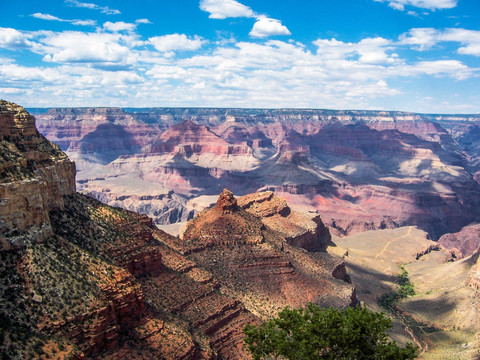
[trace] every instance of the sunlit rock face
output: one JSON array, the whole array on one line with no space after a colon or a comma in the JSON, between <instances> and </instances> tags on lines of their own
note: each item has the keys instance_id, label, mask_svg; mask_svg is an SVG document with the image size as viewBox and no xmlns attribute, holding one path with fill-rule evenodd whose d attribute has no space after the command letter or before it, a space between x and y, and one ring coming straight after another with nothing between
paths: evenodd
<instances>
[{"instance_id":1,"label":"sunlit rock face","mask_svg":"<svg viewBox=\"0 0 480 360\"><path fill-rule=\"evenodd\" d=\"M42 241L52 234L48 212L57 209L63 209L64 205L62 196L73 194L75 190L75 166L59 148L47 140L43 135L39 134L35 126L35 118L26 111L23 107L0 99L0 238L0 249L20 248L29 243Z\"/></svg>"},{"instance_id":2,"label":"sunlit rock face","mask_svg":"<svg viewBox=\"0 0 480 360\"><path fill-rule=\"evenodd\" d=\"M212 109L135 109L94 108L90 109L53 109L36 117L40 131L59 145L78 164L77 189L112 205L146 213L159 225L187 221L204 208L214 203L218 194L226 187L239 196L260 191L271 191L288 201L292 208L319 213L334 235L344 235L367 230L415 225L428 232L433 240L444 234L458 232L463 227L479 220L480 189L477 181L480 170L479 140L475 135L480 123L480 116L448 116L379 111Z\"/></svg>"}]
</instances>

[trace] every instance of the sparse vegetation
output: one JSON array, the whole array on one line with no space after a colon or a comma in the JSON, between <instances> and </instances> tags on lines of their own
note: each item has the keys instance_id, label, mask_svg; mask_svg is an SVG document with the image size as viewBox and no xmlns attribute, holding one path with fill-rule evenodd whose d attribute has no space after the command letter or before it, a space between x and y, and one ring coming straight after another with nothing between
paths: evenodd
<instances>
[{"instance_id":1,"label":"sparse vegetation","mask_svg":"<svg viewBox=\"0 0 480 360\"><path fill-rule=\"evenodd\" d=\"M388 310L392 308L397 300L400 299L415 295L414 285L410 281L408 277L408 273L402 264L402 266L400 266L401 274L397 276L398 282L400 286L398 290L394 292L386 293L382 294L382 296L378 299L378 303L383 307Z\"/></svg>"}]
</instances>

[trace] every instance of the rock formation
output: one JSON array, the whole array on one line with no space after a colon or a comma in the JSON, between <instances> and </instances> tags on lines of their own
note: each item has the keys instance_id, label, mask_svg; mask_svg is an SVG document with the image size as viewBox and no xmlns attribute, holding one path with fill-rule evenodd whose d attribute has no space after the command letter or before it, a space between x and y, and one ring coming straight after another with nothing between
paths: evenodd
<instances>
[{"instance_id":1,"label":"rock formation","mask_svg":"<svg viewBox=\"0 0 480 360\"><path fill-rule=\"evenodd\" d=\"M471 255L476 252L480 245L480 224L472 224L462 228L459 232L451 234L451 233L443 235L438 241L443 247L453 252L457 258L463 258Z\"/></svg>"},{"instance_id":2,"label":"rock formation","mask_svg":"<svg viewBox=\"0 0 480 360\"><path fill-rule=\"evenodd\" d=\"M188 223L182 240L177 243L179 250L197 263L216 275L226 292L242 299L248 309L262 318L270 317L286 305L301 306L310 301L326 306L332 305L343 306L355 303L355 295L353 287L345 282L346 278L339 269L345 264L325 253L309 254L302 249L288 243L295 242L295 238L270 228L262 223L263 219L248 212L238 205L236 199L230 191L224 189L215 206L202 212ZM263 198L264 194L255 194L250 196L250 200ZM241 203L249 203L248 198L243 198ZM272 210L263 212L263 214L270 214Z\"/></svg>"},{"instance_id":3,"label":"rock formation","mask_svg":"<svg viewBox=\"0 0 480 360\"><path fill-rule=\"evenodd\" d=\"M75 166L58 147L52 144L47 140L36 130L34 117L27 113L24 108L0 99L0 140L1 144L0 173L0 248L6 249L22 247L27 242L41 241L52 234L48 212L53 210L63 208L63 195L69 195L75 192Z\"/></svg>"},{"instance_id":4,"label":"rock formation","mask_svg":"<svg viewBox=\"0 0 480 360\"><path fill-rule=\"evenodd\" d=\"M266 192L242 196L239 200L239 204L242 208L255 215L261 218L264 225L282 234L290 245L303 248L309 251L324 251L331 240L331 236L329 230L325 227L318 213L301 213L294 211L287 205L286 201L277 197L270 191Z\"/></svg>"},{"instance_id":5,"label":"rock formation","mask_svg":"<svg viewBox=\"0 0 480 360\"><path fill-rule=\"evenodd\" d=\"M207 207L225 187L240 195L269 190L288 201L289 205L304 211L318 211L333 234L342 236L368 230L414 225L428 232L433 240L447 233L456 233L463 227L479 221L480 187L475 174L480 172L477 134L480 118L474 115L450 116L377 111L222 109L113 109L52 109L38 117L41 131L53 141L57 141L78 164L78 189L110 204L145 213L161 225L187 221L203 208L190 206L194 202Z\"/></svg>"},{"instance_id":6,"label":"rock formation","mask_svg":"<svg viewBox=\"0 0 480 360\"><path fill-rule=\"evenodd\" d=\"M294 246L303 235L297 231L280 233L263 224L261 218L242 209L231 192L223 191L215 207L192 221L192 226L183 241L156 228L151 218L126 210L105 205L94 199L75 192L75 166L61 151L36 132L34 119L22 108L8 102L1 102L1 121L2 169L0 199L2 276L0 280L0 353L5 358L68 358L203 359L248 359L249 355L243 346L243 329L246 324L254 324L286 305L297 306L313 300L322 305L343 307L356 303L354 287L348 283L343 261L323 253L310 254ZM307 216L302 223L313 235L322 233L311 226L322 222Z\"/></svg>"}]
</instances>

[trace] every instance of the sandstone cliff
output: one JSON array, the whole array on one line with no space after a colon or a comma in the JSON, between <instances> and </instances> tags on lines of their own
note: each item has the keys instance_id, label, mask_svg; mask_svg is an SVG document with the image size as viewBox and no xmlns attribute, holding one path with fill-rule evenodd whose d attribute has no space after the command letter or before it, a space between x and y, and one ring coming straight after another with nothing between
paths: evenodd
<instances>
[{"instance_id":1,"label":"sandstone cliff","mask_svg":"<svg viewBox=\"0 0 480 360\"><path fill-rule=\"evenodd\" d=\"M59 148L48 141L36 130L34 117L29 114L20 106L0 100L0 234L0 248L5 249L25 246L28 242L41 241L52 235L48 212L54 209L63 209L63 195L69 195L75 192L75 166Z\"/></svg>"}]
</instances>

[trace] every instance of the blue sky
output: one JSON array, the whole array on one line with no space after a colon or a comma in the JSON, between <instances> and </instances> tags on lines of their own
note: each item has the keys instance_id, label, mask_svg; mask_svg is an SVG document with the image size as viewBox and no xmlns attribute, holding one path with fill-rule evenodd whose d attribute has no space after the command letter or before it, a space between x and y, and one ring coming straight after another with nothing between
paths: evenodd
<instances>
[{"instance_id":1,"label":"blue sky","mask_svg":"<svg viewBox=\"0 0 480 360\"><path fill-rule=\"evenodd\" d=\"M75 106L117 106L140 107L169 106L361 109L398 110L431 113L480 113L480 1L476 0L245 0L60 0L24 1L2 1L0 5L0 97L30 107Z\"/></svg>"}]
</instances>

